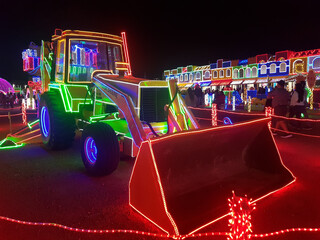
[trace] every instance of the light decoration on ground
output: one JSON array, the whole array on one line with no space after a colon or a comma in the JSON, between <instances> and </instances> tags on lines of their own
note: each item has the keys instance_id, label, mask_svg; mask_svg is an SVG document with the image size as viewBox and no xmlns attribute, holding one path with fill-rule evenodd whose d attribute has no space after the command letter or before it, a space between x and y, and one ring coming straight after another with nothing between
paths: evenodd
<instances>
[{"instance_id":1,"label":"light decoration on ground","mask_svg":"<svg viewBox=\"0 0 320 240\"><path fill-rule=\"evenodd\" d=\"M265 116L267 117L271 117L271 116L273 113L273 108L271 107L265 107Z\"/></svg>"},{"instance_id":2,"label":"light decoration on ground","mask_svg":"<svg viewBox=\"0 0 320 240\"><path fill-rule=\"evenodd\" d=\"M22 121L24 125L27 125L27 119L26 106L25 101L23 98L21 107L22 111Z\"/></svg>"},{"instance_id":3,"label":"light decoration on ground","mask_svg":"<svg viewBox=\"0 0 320 240\"><path fill-rule=\"evenodd\" d=\"M234 95L232 98L232 111L235 111L235 104L236 100Z\"/></svg>"},{"instance_id":4,"label":"light decoration on ground","mask_svg":"<svg viewBox=\"0 0 320 240\"><path fill-rule=\"evenodd\" d=\"M252 230L251 227L252 227L251 220L251 213L255 208L255 204L250 201L247 197L237 197L233 191L233 195L231 199L228 199L229 203L230 210L230 214L231 218L229 220L229 226L231 226L230 232L228 240L238 239L241 240L246 240L250 239Z\"/></svg>"},{"instance_id":5,"label":"light decoration on ground","mask_svg":"<svg viewBox=\"0 0 320 240\"><path fill-rule=\"evenodd\" d=\"M224 125L232 125L233 123L229 117L224 117L223 120Z\"/></svg>"},{"instance_id":6,"label":"light decoration on ground","mask_svg":"<svg viewBox=\"0 0 320 240\"><path fill-rule=\"evenodd\" d=\"M212 126L217 126L217 106L216 104L212 104L212 114L211 112L212 118Z\"/></svg>"},{"instance_id":7,"label":"light decoration on ground","mask_svg":"<svg viewBox=\"0 0 320 240\"><path fill-rule=\"evenodd\" d=\"M252 104L251 100L251 96L249 96L248 99L248 112L251 112L251 104Z\"/></svg>"},{"instance_id":8,"label":"light decoration on ground","mask_svg":"<svg viewBox=\"0 0 320 240\"><path fill-rule=\"evenodd\" d=\"M7 149L17 148L20 147L24 146L24 143L16 143L13 141L9 139L6 138L0 141L0 150Z\"/></svg>"}]
</instances>

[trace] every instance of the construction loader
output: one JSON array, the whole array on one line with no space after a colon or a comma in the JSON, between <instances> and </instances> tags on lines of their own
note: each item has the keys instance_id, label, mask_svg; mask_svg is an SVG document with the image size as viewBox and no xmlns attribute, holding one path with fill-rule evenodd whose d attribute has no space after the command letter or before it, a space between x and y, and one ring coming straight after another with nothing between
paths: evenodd
<instances>
[{"instance_id":1,"label":"construction loader","mask_svg":"<svg viewBox=\"0 0 320 240\"><path fill-rule=\"evenodd\" d=\"M225 209L220 207L221 201L226 199L232 190L257 199L290 183L294 178L282 162L267 124L271 119L261 119L241 124L199 130L199 125L192 113L187 107L174 80L169 81L149 80L133 77L125 32L118 36L109 34L71 30L56 30L51 42L43 42L41 49L41 67L43 92L40 102L40 129L44 145L50 149L63 149L71 146L76 129L82 131L81 144L81 154L83 163L90 174L99 176L109 174L116 170L120 159L120 152L136 158L129 185L130 205L140 213L167 233L179 235L189 233L198 229L225 213Z\"/></svg>"}]
</instances>

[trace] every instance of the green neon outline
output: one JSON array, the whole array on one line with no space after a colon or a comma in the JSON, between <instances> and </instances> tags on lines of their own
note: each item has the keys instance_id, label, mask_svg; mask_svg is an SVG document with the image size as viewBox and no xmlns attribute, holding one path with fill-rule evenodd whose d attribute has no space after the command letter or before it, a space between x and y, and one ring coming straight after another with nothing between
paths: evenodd
<instances>
[{"instance_id":1,"label":"green neon outline","mask_svg":"<svg viewBox=\"0 0 320 240\"><path fill-rule=\"evenodd\" d=\"M4 138L6 139L1 140L0 143L0 150L6 149L10 149L17 148L21 147L25 145L24 143L18 144L13 141L10 139ZM10 141L16 145L12 146L4 146L3 148L2 144L7 141Z\"/></svg>"},{"instance_id":2,"label":"green neon outline","mask_svg":"<svg viewBox=\"0 0 320 240\"><path fill-rule=\"evenodd\" d=\"M27 123L27 124L30 130L31 128L32 130L32 126L39 122L39 119L36 120L32 122Z\"/></svg>"},{"instance_id":3,"label":"green neon outline","mask_svg":"<svg viewBox=\"0 0 320 240\"><path fill-rule=\"evenodd\" d=\"M61 95L64 106L66 112L79 112L80 110L80 104L87 105L93 104L93 102L91 98L91 94L87 85L71 84L49 84L49 91L52 89L59 90ZM72 98L72 96L68 88L69 86L74 87L78 87L85 88L87 91L87 93L85 93L89 96L86 98ZM73 103L76 101L83 101L85 100L89 102L85 102ZM76 104L77 104L77 108L73 105Z\"/></svg>"}]
</instances>

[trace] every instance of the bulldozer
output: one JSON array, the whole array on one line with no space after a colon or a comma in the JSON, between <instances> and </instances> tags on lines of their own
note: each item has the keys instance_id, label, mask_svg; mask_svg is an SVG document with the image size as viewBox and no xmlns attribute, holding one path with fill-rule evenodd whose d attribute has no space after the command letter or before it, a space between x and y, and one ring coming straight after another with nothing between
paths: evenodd
<instances>
[{"instance_id":1,"label":"bulldozer","mask_svg":"<svg viewBox=\"0 0 320 240\"><path fill-rule=\"evenodd\" d=\"M234 191L258 199L291 183L295 178L283 164L268 125L269 117L240 124L201 129L196 119L185 103L179 92L175 81L150 80L133 77L126 36L124 32L119 36L109 34L74 30L56 30L50 42L42 42L40 63L43 93L40 99L40 128L43 144L50 149L64 149L71 146L77 129L81 131L81 155L83 163L89 174L99 176L110 174L117 169L120 159L120 153L136 158L129 184L129 204L134 209L168 234L178 235L191 233L224 215L227 210L220 205L228 198L228 194Z\"/></svg>"}]
</instances>

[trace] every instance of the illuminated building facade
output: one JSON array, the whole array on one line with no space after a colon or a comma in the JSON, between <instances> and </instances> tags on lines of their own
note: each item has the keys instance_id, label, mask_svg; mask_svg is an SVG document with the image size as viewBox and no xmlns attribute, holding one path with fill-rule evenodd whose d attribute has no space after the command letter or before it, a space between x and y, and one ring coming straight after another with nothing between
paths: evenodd
<instances>
[{"instance_id":1,"label":"illuminated building facade","mask_svg":"<svg viewBox=\"0 0 320 240\"><path fill-rule=\"evenodd\" d=\"M320 86L320 49L314 49L305 51L295 52L287 50L277 52L273 55L267 54L261 54L247 59L227 61L220 59L215 63L203 66L198 66L190 65L186 67L179 67L176 69L168 70L164 71L164 76L166 80L171 79L177 79L179 87L183 88L187 88L199 83L200 87L210 87L219 86L223 87L228 86L246 85L246 87L251 86L265 86L268 84L275 84L277 81L282 80L289 82L289 87L293 88L294 76L298 74L306 75L309 70L314 70L316 74L316 88Z\"/></svg>"}]
</instances>

